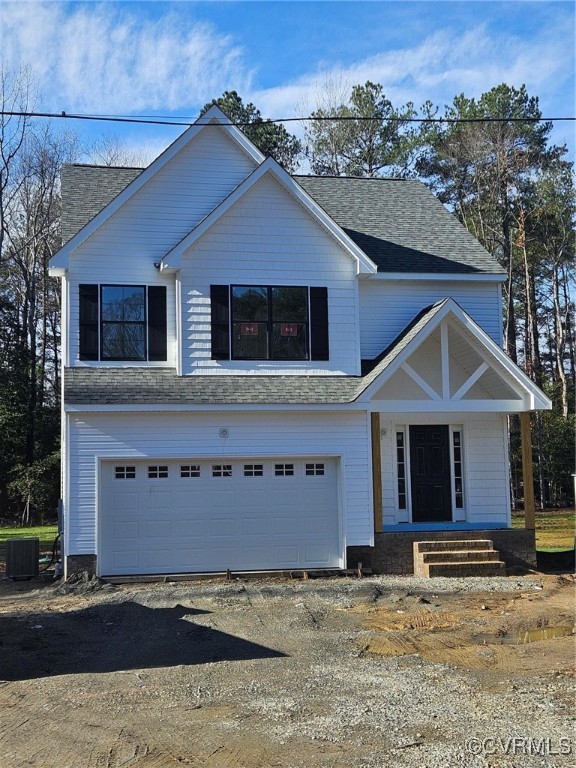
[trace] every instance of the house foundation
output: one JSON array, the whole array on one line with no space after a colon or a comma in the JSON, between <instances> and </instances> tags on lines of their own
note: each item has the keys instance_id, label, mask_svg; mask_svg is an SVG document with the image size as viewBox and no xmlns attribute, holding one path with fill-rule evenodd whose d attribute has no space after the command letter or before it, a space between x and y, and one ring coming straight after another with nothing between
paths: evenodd
<instances>
[{"instance_id":1,"label":"house foundation","mask_svg":"<svg viewBox=\"0 0 576 768\"><path fill-rule=\"evenodd\" d=\"M65 578L69 578L73 574L86 572L91 576L95 576L96 572L97 556L94 554L85 554L81 555L70 555L66 557Z\"/></svg>"},{"instance_id":2,"label":"house foundation","mask_svg":"<svg viewBox=\"0 0 576 768\"><path fill-rule=\"evenodd\" d=\"M414 571L413 544L419 541L446 541L464 539L468 540L487 539L491 540L508 568L536 569L535 531L528 529L498 529L494 530L452 531L394 532L375 533L375 543L374 547L352 546L347 548L347 568L356 568L360 562L364 568L371 568L373 573L378 574L412 575Z\"/></svg>"}]
</instances>

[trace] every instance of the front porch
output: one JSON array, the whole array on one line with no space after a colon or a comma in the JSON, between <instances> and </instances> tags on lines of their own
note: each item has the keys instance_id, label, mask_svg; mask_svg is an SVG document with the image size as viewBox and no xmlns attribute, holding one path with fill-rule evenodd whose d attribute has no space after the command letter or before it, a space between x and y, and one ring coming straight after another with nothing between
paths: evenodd
<instances>
[{"instance_id":1,"label":"front porch","mask_svg":"<svg viewBox=\"0 0 576 768\"><path fill-rule=\"evenodd\" d=\"M414 542L444 542L437 549L450 549L448 542L460 542L461 551L467 541L476 549L481 539L498 551L507 568L535 569L536 562L531 460L530 411L550 408L550 401L456 303L449 299L423 312L390 347L372 369L372 382L362 395L371 413L374 520L374 547L348 547L348 568L361 564L376 573L414 574ZM522 443L525 485L525 530L511 529L507 415L519 413L522 425ZM453 569L466 558L456 555ZM469 572L474 572L471 555Z\"/></svg>"},{"instance_id":2,"label":"front porch","mask_svg":"<svg viewBox=\"0 0 576 768\"><path fill-rule=\"evenodd\" d=\"M361 562L363 568L371 568L374 574L414 575L413 544L419 541L452 541L464 538L476 540L488 539L492 541L507 569L536 569L535 533L534 529L486 529L470 531L454 530L430 531L382 532L376 533L374 547L347 547L347 567L356 569Z\"/></svg>"}]
</instances>

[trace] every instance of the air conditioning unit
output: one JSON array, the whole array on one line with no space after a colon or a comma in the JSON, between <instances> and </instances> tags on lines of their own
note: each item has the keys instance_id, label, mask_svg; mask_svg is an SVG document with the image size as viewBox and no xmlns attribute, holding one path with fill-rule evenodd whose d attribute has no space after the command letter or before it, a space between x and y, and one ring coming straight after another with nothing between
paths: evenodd
<instances>
[{"instance_id":1,"label":"air conditioning unit","mask_svg":"<svg viewBox=\"0 0 576 768\"><path fill-rule=\"evenodd\" d=\"M6 576L15 580L22 579L30 579L39 575L39 538L14 538L12 539L7 539L5 543L6 549Z\"/></svg>"}]
</instances>

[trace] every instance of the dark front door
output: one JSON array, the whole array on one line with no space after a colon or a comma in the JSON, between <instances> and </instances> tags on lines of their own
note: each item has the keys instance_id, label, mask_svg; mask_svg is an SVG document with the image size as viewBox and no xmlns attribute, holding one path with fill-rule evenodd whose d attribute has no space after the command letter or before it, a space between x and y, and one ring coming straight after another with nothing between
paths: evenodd
<instances>
[{"instance_id":1,"label":"dark front door","mask_svg":"<svg viewBox=\"0 0 576 768\"><path fill-rule=\"evenodd\" d=\"M452 520L449 441L449 429L447 425L438 426L411 426L409 434L410 438L410 461L412 504L412 522L433 522Z\"/></svg>"}]
</instances>

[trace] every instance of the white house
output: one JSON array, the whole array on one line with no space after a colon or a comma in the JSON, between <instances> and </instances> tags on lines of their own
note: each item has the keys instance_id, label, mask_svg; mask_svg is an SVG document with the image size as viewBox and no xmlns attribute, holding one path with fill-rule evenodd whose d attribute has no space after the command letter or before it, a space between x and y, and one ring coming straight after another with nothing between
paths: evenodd
<instances>
[{"instance_id":1,"label":"white house","mask_svg":"<svg viewBox=\"0 0 576 768\"><path fill-rule=\"evenodd\" d=\"M62 174L64 247L51 260L51 274L61 277L63 390L62 426L64 546L67 573L84 567L102 576L243 570L341 568L361 560L378 570L404 570L392 556L397 542L440 536L471 538L492 535L512 558L514 549L508 488L507 415L551 407L549 400L501 350L501 268L422 183L412 180L291 176L265 156L214 106L145 170L69 165Z\"/></svg>"}]
</instances>

